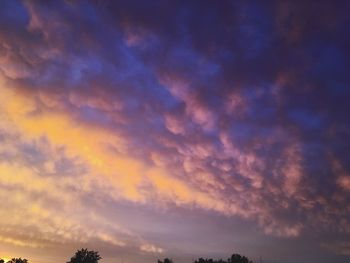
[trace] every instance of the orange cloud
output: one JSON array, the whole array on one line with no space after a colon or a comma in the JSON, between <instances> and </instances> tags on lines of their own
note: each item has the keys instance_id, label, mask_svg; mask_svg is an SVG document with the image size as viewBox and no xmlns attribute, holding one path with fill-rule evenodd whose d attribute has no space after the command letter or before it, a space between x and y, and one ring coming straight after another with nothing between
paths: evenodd
<instances>
[{"instance_id":1,"label":"orange cloud","mask_svg":"<svg viewBox=\"0 0 350 263\"><path fill-rule=\"evenodd\" d=\"M103 230L88 230L91 224L107 227L108 222L102 223L102 217L80 225L80 219L73 215L76 210L86 211L87 207L79 201L79 195L85 192L94 191L94 182L100 182L106 190L103 195L112 197L116 200L126 200L139 203L144 203L150 201L155 202L155 206L171 203L181 206L196 207L217 211L223 213L230 213L229 206L216 197L193 188L185 182L173 176L164 168L152 166L127 155L124 148L126 143L123 138L116 133L101 127L94 126L74 119L74 115L61 110L39 109L34 95L24 94L20 90L7 88L1 86L0 109L2 113L0 120L2 129L14 134L23 141L29 143L45 138L54 147L64 149L67 158L73 158L88 167L86 173L76 178L61 176L51 177L41 173L51 174L56 172L55 159L50 159L44 162L42 171L29 166L15 160L11 163L1 162L0 167L1 181L4 186L21 188L25 191L17 191L11 195L3 190L1 194L8 195L6 205L20 211L12 211L17 216L8 221L4 213L8 212L3 204L0 210L1 220L1 225L9 227L7 234L0 241L17 245L24 245L28 243L10 235L15 227L26 228L40 228L42 238L36 246L45 246L51 242L86 242L93 237L113 245L124 246L125 242ZM161 251L157 247L142 246L141 251ZM37 192L47 200L43 203L31 196ZM13 151L14 156L18 156L18 151L8 142L6 150ZM67 192L66 188L77 188L79 192ZM51 207L46 203L51 199L56 205ZM121 153L111 152L110 146L117 150ZM55 211L58 204L61 211Z\"/></svg>"}]
</instances>

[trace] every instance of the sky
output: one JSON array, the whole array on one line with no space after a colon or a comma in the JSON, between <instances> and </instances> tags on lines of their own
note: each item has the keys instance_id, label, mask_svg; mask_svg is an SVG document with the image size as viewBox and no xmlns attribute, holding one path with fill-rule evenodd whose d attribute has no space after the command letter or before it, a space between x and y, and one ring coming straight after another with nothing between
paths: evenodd
<instances>
[{"instance_id":1,"label":"sky","mask_svg":"<svg viewBox=\"0 0 350 263\"><path fill-rule=\"evenodd\" d=\"M23 257L34 263L64 263L81 247L99 251L103 263L152 263L159 258L170 257L177 263L189 263L197 257L226 258L238 252L256 261L261 257L264 263L347 263L350 259L350 17L350 1L176 1L166 0L144 1L33 1L2 0L0 4L0 258Z\"/></svg>"}]
</instances>

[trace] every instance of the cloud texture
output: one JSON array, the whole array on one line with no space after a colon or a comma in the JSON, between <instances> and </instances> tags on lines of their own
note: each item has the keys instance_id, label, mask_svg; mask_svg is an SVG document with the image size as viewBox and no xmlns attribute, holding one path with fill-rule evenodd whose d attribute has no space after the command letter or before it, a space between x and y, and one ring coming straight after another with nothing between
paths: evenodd
<instances>
[{"instance_id":1,"label":"cloud texture","mask_svg":"<svg viewBox=\"0 0 350 263\"><path fill-rule=\"evenodd\" d=\"M280 240L313 241L312 259L344 262L349 259L349 247L346 241L350 236L350 184L349 69L349 3L324 1L305 3L282 1L219 1L1 1L0 8L0 194L0 233L0 243L10 251L21 249L40 262L55 262L60 256L53 252L50 259L38 256L43 251L57 247L67 253L77 246L92 245L105 252L107 261L125 255L130 262L144 256L149 262L165 254L180 258L190 258L196 251L210 255L239 250L253 257L258 256L254 242L227 238L235 246L218 248L209 241L188 246L186 240L204 235L206 228L216 229L213 239L227 239L221 232L235 233L245 225L257 232L256 237L249 231L242 233L258 243L264 240L281 247ZM263 255L272 262L287 262L288 255L270 250ZM311 259L304 257L291 262L304 262ZM204 226L195 226L198 219Z\"/></svg>"}]
</instances>

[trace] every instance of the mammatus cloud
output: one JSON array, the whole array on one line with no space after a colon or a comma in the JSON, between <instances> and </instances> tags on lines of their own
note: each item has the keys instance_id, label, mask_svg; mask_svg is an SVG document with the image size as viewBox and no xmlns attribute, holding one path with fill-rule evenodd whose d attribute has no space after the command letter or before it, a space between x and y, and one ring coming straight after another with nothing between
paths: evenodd
<instances>
[{"instance_id":1,"label":"mammatus cloud","mask_svg":"<svg viewBox=\"0 0 350 263\"><path fill-rule=\"evenodd\" d=\"M159 254L172 250L171 236L166 240L160 238L161 234L126 214L135 206L147 210L145 219L160 211L189 214L206 213L207 217L237 218L252 225L267 237L296 239L311 235L348 237L350 232L349 180L349 130L347 118L348 78L346 72L348 51L340 44L347 15L338 8L324 4L271 3L264 6L256 3L224 2L218 4L203 2L200 9L195 3L157 2L153 4L101 2L53 2L44 4L32 1L4 1L0 21L0 196L3 201L0 205L0 242L24 247L41 248L60 245L92 244L129 252ZM345 251L344 246L330 247L321 239L318 244L333 251ZM315 19L316 13L324 14L324 20ZM314 27L323 29L315 36ZM333 33L335 28L342 32Z\"/></svg>"}]
</instances>

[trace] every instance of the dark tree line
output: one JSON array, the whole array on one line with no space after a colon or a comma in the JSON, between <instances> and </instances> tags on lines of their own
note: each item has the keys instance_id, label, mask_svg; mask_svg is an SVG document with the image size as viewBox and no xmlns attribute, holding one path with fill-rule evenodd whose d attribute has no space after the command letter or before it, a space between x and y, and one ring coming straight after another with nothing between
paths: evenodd
<instances>
[{"instance_id":1,"label":"dark tree line","mask_svg":"<svg viewBox=\"0 0 350 263\"><path fill-rule=\"evenodd\" d=\"M12 258L12 259L6 262L2 259L0 259L0 263L28 263L28 260L27 259L17 258Z\"/></svg>"},{"instance_id":2,"label":"dark tree line","mask_svg":"<svg viewBox=\"0 0 350 263\"><path fill-rule=\"evenodd\" d=\"M216 260L211 258L207 259L209 258L203 259L205 258L199 258L192 263L254 263L246 257L238 254L232 254L231 257L226 260L220 259ZM165 258L163 261L159 260L158 259L158 263L173 263L173 260L168 258Z\"/></svg>"},{"instance_id":3,"label":"dark tree line","mask_svg":"<svg viewBox=\"0 0 350 263\"><path fill-rule=\"evenodd\" d=\"M98 263L99 260L102 259L98 252L94 251L91 251L87 249L82 248L82 249L76 251L76 252L74 255L67 263ZM28 263L28 260L26 259L18 258L14 258L6 262L2 259L0 259L0 263Z\"/></svg>"},{"instance_id":4,"label":"dark tree line","mask_svg":"<svg viewBox=\"0 0 350 263\"><path fill-rule=\"evenodd\" d=\"M233 254L231 257L226 260L220 259L219 260L207 259L200 258L194 261L194 263L254 263L246 257L238 254Z\"/></svg>"},{"instance_id":5,"label":"dark tree line","mask_svg":"<svg viewBox=\"0 0 350 263\"><path fill-rule=\"evenodd\" d=\"M82 249L76 251L76 252L70 260L65 263L98 263L99 260L102 259L98 252L82 248ZM199 258L192 263L254 263L246 257L238 254L233 254L231 257L226 260L219 259L219 260ZM28 263L28 259L16 258L12 258L12 259L6 262L2 259L0 259L0 263ZM173 263L173 260L166 257L163 261L158 259L158 263Z\"/></svg>"}]
</instances>

